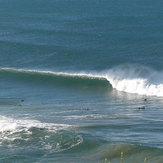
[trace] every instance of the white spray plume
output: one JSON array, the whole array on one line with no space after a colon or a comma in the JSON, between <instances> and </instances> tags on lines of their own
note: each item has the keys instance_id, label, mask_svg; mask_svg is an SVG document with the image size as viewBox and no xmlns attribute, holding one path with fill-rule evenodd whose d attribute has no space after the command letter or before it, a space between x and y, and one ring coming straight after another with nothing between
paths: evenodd
<instances>
[{"instance_id":1,"label":"white spray plume","mask_svg":"<svg viewBox=\"0 0 163 163\"><path fill-rule=\"evenodd\" d=\"M158 96L163 96L163 72L159 72L143 66L137 65L128 65L124 66L120 66L116 68L111 69L104 73L107 80L109 81L113 88L117 89L117 90L126 92L130 93L134 93L143 95Z\"/></svg>"}]
</instances>

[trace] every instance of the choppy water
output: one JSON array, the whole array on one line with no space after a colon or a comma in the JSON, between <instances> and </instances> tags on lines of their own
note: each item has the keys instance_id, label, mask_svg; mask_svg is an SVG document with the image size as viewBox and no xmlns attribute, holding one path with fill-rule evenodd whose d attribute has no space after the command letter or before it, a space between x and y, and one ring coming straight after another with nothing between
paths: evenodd
<instances>
[{"instance_id":1,"label":"choppy water","mask_svg":"<svg viewBox=\"0 0 163 163\"><path fill-rule=\"evenodd\" d=\"M138 163L143 162L146 156L150 163L163 163L163 157L163 63L163 1L143 0L47 0L0 0L0 162L52 162L61 163L65 162L76 163L98 163L108 157L111 163L118 163L120 158L120 153L124 151L124 163Z\"/></svg>"}]
</instances>

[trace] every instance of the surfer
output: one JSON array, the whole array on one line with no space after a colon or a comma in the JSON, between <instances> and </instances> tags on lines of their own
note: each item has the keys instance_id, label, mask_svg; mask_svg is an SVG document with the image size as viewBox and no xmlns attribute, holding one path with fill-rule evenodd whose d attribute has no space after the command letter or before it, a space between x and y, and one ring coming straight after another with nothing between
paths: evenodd
<instances>
[{"instance_id":1,"label":"surfer","mask_svg":"<svg viewBox=\"0 0 163 163\"><path fill-rule=\"evenodd\" d=\"M141 106L143 107L138 107L139 110L144 110L145 108L145 106Z\"/></svg>"}]
</instances>

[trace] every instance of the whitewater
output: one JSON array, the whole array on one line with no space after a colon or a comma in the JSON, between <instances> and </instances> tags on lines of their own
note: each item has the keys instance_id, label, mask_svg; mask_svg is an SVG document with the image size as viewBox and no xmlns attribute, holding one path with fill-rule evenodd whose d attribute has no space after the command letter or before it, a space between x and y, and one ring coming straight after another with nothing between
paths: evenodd
<instances>
[{"instance_id":1,"label":"whitewater","mask_svg":"<svg viewBox=\"0 0 163 163\"><path fill-rule=\"evenodd\" d=\"M54 131L61 130L62 130L72 126L65 124L61 124L45 123L41 123L41 122L37 120L25 119L17 119L13 118L0 115L0 132L19 132L25 130L27 130L34 127L37 128L42 129L46 129L56 132Z\"/></svg>"}]
</instances>

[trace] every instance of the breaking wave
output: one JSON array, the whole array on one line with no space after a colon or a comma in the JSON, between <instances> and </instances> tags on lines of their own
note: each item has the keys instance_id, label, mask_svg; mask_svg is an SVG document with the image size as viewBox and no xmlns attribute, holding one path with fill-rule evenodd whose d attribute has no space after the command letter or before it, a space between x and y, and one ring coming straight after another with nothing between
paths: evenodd
<instances>
[{"instance_id":1,"label":"breaking wave","mask_svg":"<svg viewBox=\"0 0 163 163\"><path fill-rule=\"evenodd\" d=\"M154 70L147 67L142 66L138 65L122 65L124 66L119 66L111 69L99 72L59 72L49 71L22 69L6 68L2 68L0 69L0 73L11 73L18 74L35 75L35 76L39 75L43 77L44 76L49 76L66 78L70 78L72 79L71 82L75 83L75 81L72 81L74 79L78 79L78 80L82 79L87 80L93 79L93 81L100 82L104 82L108 81L111 84L112 88L116 89L116 90L130 93L134 93L142 95L154 96L158 96L162 97L163 95L163 72Z\"/></svg>"},{"instance_id":2,"label":"breaking wave","mask_svg":"<svg viewBox=\"0 0 163 163\"><path fill-rule=\"evenodd\" d=\"M106 74L106 79L111 83L112 87L120 91L122 91L130 93L134 93L143 95L156 96L163 96L163 72L159 72L146 67L140 66L133 66L132 64L132 68L129 64L129 66L121 66L114 69L109 70Z\"/></svg>"}]
</instances>

